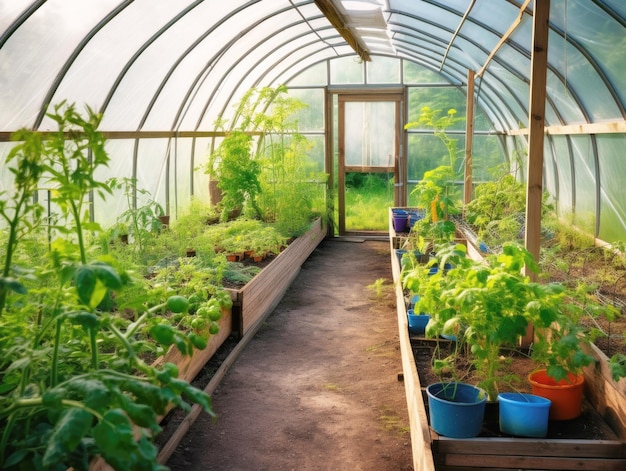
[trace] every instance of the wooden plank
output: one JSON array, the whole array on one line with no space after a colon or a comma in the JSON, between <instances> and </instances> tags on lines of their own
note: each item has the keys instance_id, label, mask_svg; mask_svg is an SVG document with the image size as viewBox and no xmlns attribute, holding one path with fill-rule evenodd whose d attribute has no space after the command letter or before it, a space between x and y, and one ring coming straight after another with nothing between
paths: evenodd
<instances>
[{"instance_id":1,"label":"wooden plank","mask_svg":"<svg viewBox=\"0 0 626 471\"><path fill-rule=\"evenodd\" d=\"M490 53L484 64L481 68L476 74L476 77L481 77L487 69L489 64L498 51L509 39L511 35L520 24L525 11L527 7L531 0L525 0L524 4L520 8L518 15L515 21L511 24L509 28L505 33L500 39L498 43ZM535 13L537 7L535 5Z\"/></svg>"},{"instance_id":2,"label":"wooden plank","mask_svg":"<svg viewBox=\"0 0 626 471\"><path fill-rule=\"evenodd\" d=\"M535 0L533 23L533 43L531 61L530 101L527 183L525 236L525 245L527 249L534 257L537 262L539 257L541 238L541 226L543 187L544 131L547 71L550 0ZM527 275L534 279L534 274L527 269Z\"/></svg>"},{"instance_id":3,"label":"wooden plank","mask_svg":"<svg viewBox=\"0 0 626 471\"><path fill-rule=\"evenodd\" d=\"M341 14L330 0L315 0L315 4L335 28L340 35L345 39L348 44L363 61L369 61L371 60L366 46L362 42L359 36L354 34L351 28L347 26Z\"/></svg>"},{"instance_id":4,"label":"wooden plank","mask_svg":"<svg viewBox=\"0 0 626 471\"><path fill-rule=\"evenodd\" d=\"M425 406L421 392L421 387L410 341L403 290L400 282L400 264L393 247L392 236L390 239L392 272L395 285L398 323L399 338L403 375L409 420L414 471L435 471L435 466L431 446L430 431ZM390 236L395 233L390 222ZM390 220L391 222L391 208L390 210Z\"/></svg>"},{"instance_id":5,"label":"wooden plank","mask_svg":"<svg viewBox=\"0 0 626 471\"><path fill-rule=\"evenodd\" d=\"M548 47L550 0L535 0L533 19L531 67L529 109L529 131L525 227L525 247L539 263L541 243L541 226L543 195L544 128L548 55ZM521 346L528 347L534 340L533 326L529 324L526 335L521 339ZM536 281L537 275L529 267L525 267L525 273L532 281Z\"/></svg>"},{"instance_id":6,"label":"wooden plank","mask_svg":"<svg viewBox=\"0 0 626 471\"><path fill-rule=\"evenodd\" d=\"M267 312L274 309L297 274L302 264L325 237L326 232L319 217L312 225L309 231L296 239L284 250L266 267L240 290L238 290L238 298L241 303L241 334L245 335L246 331L261 317Z\"/></svg>"},{"instance_id":7,"label":"wooden plank","mask_svg":"<svg viewBox=\"0 0 626 471\"><path fill-rule=\"evenodd\" d=\"M595 345L583 345L587 352L597 359L596 363L584 369L585 383L585 394L594 405L597 411L618 436L623 440L626 440L626 378L623 378L618 382L613 381L609 368L607 356Z\"/></svg>"},{"instance_id":8,"label":"wooden plank","mask_svg":"<svg viewBox=\"0 0 626 471\"><path fill-rule=\"evenodd\" d=\"M466 110L467 115L466 122L465 153L464 197L463 202L466 206L472 199L472 185L473 173L472 164L472 153L474 126L474 114L475 110L474 93L475 74L473 70L468 69L467 80L467 98Z\"/></svg>"},{"instance_id":9,"label":"wooden plank","mask_svg":"<svg viewBox=\"0 0 626 471\"><path fill-rule=\"evenodd\" d=\"M439 436L433 443L433 453L441 456L450 454L485 455L512 455L544 457L595 458L609 458L613 459L624 458L624 445L621 441L605 440L558 439L507 438L503 437L481 437L465 439L452 439Z\"/></svg>"},{"instance_id":10,"label":"wooden plank","mask_svg":"<svg viewBox=\"0 0 626 471\"><path fill-rule=\"evenodd\" d=\"M626 133L626 120L595 123L586 123L557 126L548 126L544 128L544 132L549 135L577 135L600 134L621 134ZM527 135L530 131L526 128L522 128L520 129L513 129L506 131L506 134L511 136L520 135Z\"/></svg>"},{"instance_id":11,"label":"wooden plank","mask_svg":"<svg viewBox=\"0 0 626 471\"><path fill-rule=\"evenodd\" d=\"M465 455L450 454L442 456L442 464L448 466L456 466L463 469L468 466L479 467L483 469L498 468L502 468L516 470L553 470L572 471L576 470L599 471L624 471L626 468L626 460L597 459L585 458L547 457L504 455Z\"/></svg>"}]
</instances>

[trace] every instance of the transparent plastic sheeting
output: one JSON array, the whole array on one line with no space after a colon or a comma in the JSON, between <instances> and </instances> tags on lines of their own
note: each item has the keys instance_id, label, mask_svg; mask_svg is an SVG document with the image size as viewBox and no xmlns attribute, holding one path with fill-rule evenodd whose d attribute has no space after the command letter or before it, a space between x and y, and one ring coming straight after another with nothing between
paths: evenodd
<instances>
[{"instance_id":1,"label":"transparent plastic sheeting","mask_svg":"<svg viewBox=\"0 0 626 471\"><path fill-rule=\"evenodd\" d=\"M513 22L520 21L505 43L497 50L476 83L477 129L491 134L480 143L484 162L525 160L526 136L514 131L528 127L529 87L533 1L520 15L521 0L332 0L336 4L342 3L348 16L386 22L386 29L353 29L372 50L384 51L363 64L312 0L226 0L96 0L0 0L0 133L7 134L21 127L49 130L53 125L45 116L46 105L66 101L104 112L102 131L213 132L217 117L230 115L243 93L251 87L286 84L297 88L300 95L314 97L306 102L321 116L307 128L317 140L324 131L324 88L408 86L408 114L413 117L423 105L422 97L450 94L449 102L463 114L468 70L480 71ZM622 0L551 0L545 125L554 126L622 122L626 115L626 2ZM600 237L609 240L626 239L625 210L619 180L626 172L626 161L620 156L626 140L623 134L591 134L579 136L549 135L545 145L545 184L562 212L573 211ZM137 138L108 143L114 171L137 177L160 201L178 208L193 195L206 193L204 174L195 170L215 143L210 137L145 139L139 134ZM425 166L419 159L408 166L415 171ZM7 186L6 177L0 170L0 188ZM0 143L0 153L6 153L6 144ZM408 142L420 140L412 133ZM456 89L461 99L451 97Z\"/></svg>"}]
</instances>

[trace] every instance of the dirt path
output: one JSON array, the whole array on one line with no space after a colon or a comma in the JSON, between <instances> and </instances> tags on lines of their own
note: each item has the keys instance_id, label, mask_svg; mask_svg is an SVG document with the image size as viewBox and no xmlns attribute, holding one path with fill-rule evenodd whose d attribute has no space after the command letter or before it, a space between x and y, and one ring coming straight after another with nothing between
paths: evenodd
<instances>
[{"instance_id":1,"label":"dirt path","mask_svg":"<svg viewBox=\"0 0 626 471\"><path fill-rule=\"evenodd\" d=\"M388 243L379 241L353 242L326 240L313 252L281 302L235 363L213 396L213 405L218 418L215 423L203 412L167 463L173 471L270 471L314 470L331 471L392 471L413 469L404 386L397 378L401 368ZM382 300L367 286L381 278L386 279Z\"/></svg>"}]
</instances>

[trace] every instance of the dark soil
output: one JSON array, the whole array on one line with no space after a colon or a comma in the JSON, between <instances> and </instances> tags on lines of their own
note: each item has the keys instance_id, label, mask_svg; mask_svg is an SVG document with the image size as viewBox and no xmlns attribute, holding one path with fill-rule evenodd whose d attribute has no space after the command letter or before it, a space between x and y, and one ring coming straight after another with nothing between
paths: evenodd
<instances>
[{"instance_id":1,"label":"dark soil","mask_svg":"<svg viewBox=\"0 0 626 471\"><path fill-rule=\"evenodd\" d=\"M412 462L409 427L404 386L398 378L401 371L395 298L393 291L388 241L350 241L334 239L323 241L306 262L281 302L229 371L213 396L213 408L218 417L214 422L206 412L201 414L167 463L173 471L329 470L338 471L412 470ZM202 388L217 366L217 362L202 372L195 384ZM230 339L216 357L225 356L237 339ZM383 277L386 281L380 292L368 287ZM180 418L169 418L165 421L175 423Z\"/></svg>"},{"instance_id":2,"label":"dark soil","mask_svg":"<svg viewBox=\"0 0 626 471\"><path fill-rule=\"evenodd\" d=\"M617 436L590 404L585 401L580 417L572 420L550 422L546 438L551 439L613 440L617 440ZM438 381L452 380L452 378L440 378L434 374L431 368L432 361L434 356L447 354L451 346L451 342L444 340L438 341L411 336L411 343L420 383L423 388ZM520 380L502 388L502 392L509 391L532 393L531 387L526 378L538 366L529 359L524 357L521 353L509 355L506 359L508 363L507 373L515 376ZM485 413L485 422L480 437L508 437L499 431L499 423L498 404L494 403L488 403ZM478 380L473 375L472 369L465 365L460 365L460 375L465 375L461 380L470 384L477 384ZM429 400L425 397L423 402L427 405Z\"/></svg>"}]
</instances>

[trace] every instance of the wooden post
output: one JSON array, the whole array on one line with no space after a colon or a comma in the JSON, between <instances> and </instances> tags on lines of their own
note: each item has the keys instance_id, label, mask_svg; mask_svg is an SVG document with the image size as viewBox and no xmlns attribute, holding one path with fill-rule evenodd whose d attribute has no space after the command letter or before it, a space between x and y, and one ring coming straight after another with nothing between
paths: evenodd
<instances>
[{"instance_id":1,"label":"wooden post","mask_svg":"<svg viewBox=\"0 0 626 471\"><path fill-rule=\"evenodd\" d=\"M539 261L541 225L541 213L543 186L543 164L545 113L546 85L550 0L535 0L533 21L529 113L528 162L527 175L525 247Z\"/></svg>"},{"instance_id":2,"label":"wooden post","mask_svg":"<svg viewBox=\"0 0 626 471\"><path fill-rule=\"evenodd\" d=\"M474 99L474 94L475 72L469 68L467 77L466 125L465 148L465 159L464 198L463 200L464 204L468 204L472 199L472 152L474 125L475 104Z\"/></svg>"},{"instance_id":3,"label":"wooden post","mask_svg":"<svg viewBox=\"0 0 626 471\"><path fill-rule=\"evenodd\" d=\"M538 263L540 253L543 180L543 164L546 86L549 26L550 0L535 0L534 7L532 38L529 113L528 162L527 177L526 213L525 236L525 246ZM522 346L528 346L533 340L533 329L530 325L526 335L522 340ZM526 267L525 272L532 280L536 280L536 275Z\"/></svg>"}]
</instances>

